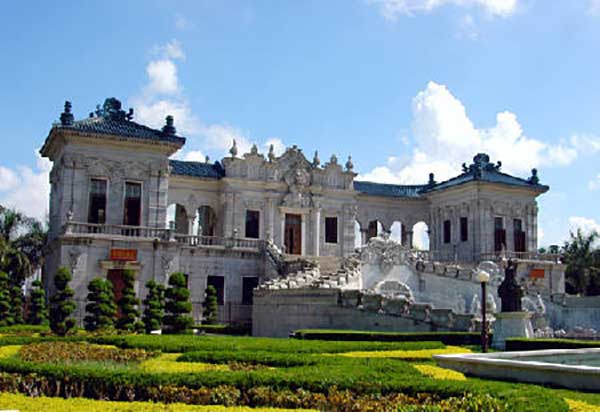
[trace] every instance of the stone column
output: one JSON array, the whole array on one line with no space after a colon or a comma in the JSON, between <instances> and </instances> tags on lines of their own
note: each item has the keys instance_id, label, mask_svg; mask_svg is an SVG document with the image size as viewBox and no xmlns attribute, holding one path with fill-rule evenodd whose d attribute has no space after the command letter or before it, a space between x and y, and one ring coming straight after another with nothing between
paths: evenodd
<instances>
[{"instance_id":1,"label":"stone column","mask_svg":"<svg viewBox=\"0 0 600 412\"><path fill-rule=\"evenodd\" d=\"M188 216L188 235L192 235L191 236L195 235L193 228L196 217L189 217L189 213Z\"/></svg>"},{"instance_id":2,"label":"stone column","mask_svg":"<svg viewBox=\"0 0 600 412\"><path fill-rule=\"evenodd\" d=\"M361 246L364 245L366 245L368 242L368 229L364 229L362 228L360 229L361 239Z\"/></svg>"},{"instance_id":3,"label":"stone column","mask_svg":"<svg viewBox=\"0 0 600 412\"><path fill-rule=\"evenodd\" d=\"M320 206L315 206L312 211L313 231L313 252L314 256L320 256L320 228L321 210Z\"/></svg>"},{"instance_id":4,"label":"stone column","mask_svg":"<svg viewBox=\"0 0 600 412\"><path fill-rule=\"evenodd\" d=\"M274 208L275 200L271 197L267 197L266 200L265 219L266 217L266 231L265 236L266 240L273 241L274 239L274 214L275 212Z\"/></svg>"},{"instance_id":5,"label":"stone column","mask_svg":"<svg viewBox=\"0 0 600 412\"><path fill-rule=\"evenodd\" d=\"M406 232L407 236L407 247L410 249L414 248L413 247L413 231L411 230Z\"/></svg>"}]
</instances>

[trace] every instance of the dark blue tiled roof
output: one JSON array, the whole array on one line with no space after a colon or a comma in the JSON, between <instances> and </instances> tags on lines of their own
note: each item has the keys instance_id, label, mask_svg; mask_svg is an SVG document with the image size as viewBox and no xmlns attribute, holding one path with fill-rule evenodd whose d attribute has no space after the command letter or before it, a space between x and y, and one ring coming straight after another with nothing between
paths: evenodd
<instances>
[{"instance_id":1,"label":"dark blue tiled roof","mask_svg":"<svg viewBox=\"0 0 600 412\"><path fill-rule=\"evenodd\" d=\"M504 184L512 186L529 188L544 192L548 190L548 186L539 184L539 180L536 169L532 169L532 176L528 179L524 179L500 172L501 163L494 164L490 162L488 154L480 153L475 156L471 165L467 167L466 164L463 164L463 173L446 181L427 186L423 191L423 193L435 191L444 189L475 181Z\"/></svg>"},{"instance_id":2,"label":"dark blue tiled roof","mask_svg":"<svg viewBox=\"0 0 600 412\"><path fill-rule=\"evenodd\" d=\"M395 197L416 198L420 197L420 193L427 185L401 185L377 183L364 181L354 181L354 189L359 192L374 196Z\"/></svg>"},{"instance_id":3,"label":"dark blue tiled roof","mask_svg":"<svg viewBox=\"0 0 600 412\"><path fill-rule=\"evenodd\" d=\"M132 121L124 119L114 119L102 116L100 117L93 117L78 121L74 121L70 124L58 124L53 127L65 130L72 130L87 133L121 136L147 140L175 143L183 145L185 142L185 138L163 132L163 131L150 128Z\"/></svg>"},{"instance_id":4,"label":"dark blue tiled roof","mask_svg":"<svg viewBox=\"0 0 600 412\"><path fill-rule=\"evenodd\" d=\"M169 160L172 174L177 175L196 177L219 179L223 177L225 173L223 168L219 162L213 164L200 162L173 160Z\"/></svg>"}]
</instances>

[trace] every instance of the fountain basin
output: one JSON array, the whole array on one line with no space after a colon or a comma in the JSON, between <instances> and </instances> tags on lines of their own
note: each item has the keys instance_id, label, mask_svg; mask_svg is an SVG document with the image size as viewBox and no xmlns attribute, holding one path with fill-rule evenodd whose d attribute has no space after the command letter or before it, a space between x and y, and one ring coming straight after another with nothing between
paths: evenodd
<instances>
[{"instance_id":1,"label":"fountain basin","mask_svg":"<svg viewBox=\"0 0 600 412\"><path fill-rule=\"evenodd\" d=\"M571 349L549 350L471 354L433 355L434 359L439 366L461 372L467 375L504 380L559 386L572 389L600 391L600 347L591 349Z\"/></svg>"}]
</instances>

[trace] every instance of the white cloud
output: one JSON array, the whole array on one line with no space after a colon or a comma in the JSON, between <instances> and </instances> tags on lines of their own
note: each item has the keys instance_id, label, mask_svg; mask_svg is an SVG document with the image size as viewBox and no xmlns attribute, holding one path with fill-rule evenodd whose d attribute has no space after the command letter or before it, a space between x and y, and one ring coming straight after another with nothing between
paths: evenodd
<instances>
[{"instance_id":1,"label":"white cloud","mask_svg":"<svg viewBox=\"0 0 600 412\"><path fill-rule=\"evenodd\" d=\"M588 185L589 189L593 191L598 190L600 189L600 174L599 174L594 178L596 179L591 180Z\"/></svg>"},{"instance_id":2,"label":"white cloud","mask_svg":"<svg viewBox=\"0 0 600 412\"><path fill-rule=\"evenodd\" d=\"M17 174L12 170L5 167L0 166L0 191L4 191L12 189L17 186L18 186L19 182L19 178Z\"/></svg>"},{"instance_id":3,"label":"white cloud","mask_svg":"<svg viewBox=\"0 0 600 412\"><path fill-rule=\"evenodd\" d=\"M176 29L180 30L184 30L190 28L190 24L188 20L181 14L176 12L175 17L175 25Z\"/></svg>"},{"instance_id":4,"label":"white cloud","mask_svg":"<svg viewBox=\"0 0 600 412\"><path fill-rule=\"evenodd\" d=\"M249 138L247 133L236 127L226 124L207 124L201 121L199 117L194 114L188 100L182 92L182 88L179 81L176 60L185 60L185 54L180 42L175 39L166 44L156 46L152 49L158 58L149 62L146 68L147 78L147 83L144 87L141 94L130 99L130 103L134 106L136 115L135 119L140 123L159 129L163 127L166 115L172 115L178 133L187 137L186 148L175 155L176 159L203 161L207 151L218 156L228 156L233 140L236 140L239 156L249 152L254 141ZM267 152L270 144L274 145L275 154L281 154L285 148L280 138L270 138L263 144L257 144Z\"/></svg>"},{"instance_id":5,"label":"white cloud","mask_svg":"<svg viewBox=\"0 0 600 412\"><path fill-rule=\"evenodd\" d=\"M146 89L146 93L151 94L177 94L180 90L177 73L177 68L172 60L165 59L159 60L151 61L146 68L147 76L148 74L149 83Z\"/></svg>"},{"instance_id":6,"label":"white cloud","mask_svg":"<svg viewBox=\"0 0 600 412\"><path fill-rule=\"evenodd\" d=\"M425 89L416 95L412 103L413 120L412 124L414 144L412 155L402 158L390 157L385 165L376 168L359 179L396 183L425 183L430 172L434 172L437 182L457 175L460 171L460 165L465 161L468 165L475 153L484 152L490 155L492 161L502 161L502 170L508 173L519 175L530 175L531 169L542 166L565 165L572 163L580 153L590 153L596 150L600 151L600 139L594 136L575 136L568 141L553 145L526 136L515 114L508 111L499 112L496 116L496 124L488 128L477 128L470 119L463 104L443 85L431 81Z\"/></svg>"},{"instance_id":7,"label":"white cloud","mask_svg":"<svg viewBox=\"0 0 600 412\"><path fill-rule=\"evenodd\" d=\"M475 22L475 20L471 14L465 14L458 22L458 27L457 38L467 38L471 40L477 40L479 36L477 25Z\"/></svg>"},{"instance_id":8,"label":"white cloud","mask_svg":"<svg viewBox=\"0 0 600 412\"><path fill-rule=\"evenodd\" d=\"M418 222L420 223L415 224L413 228L413 246L419 249L425 250L429 250L429 240L428 229L427 225L423 222Z\"/></svg>"},{"instance_id":9,"label":"white cloud","mask_svg":"<svg viewBox=\"0 0 600 412\"><path fill-rule=\"evenodd\" d=\"M377 5L383 17L391 21L395 21L402 16L412 16L419 13L426 13L443 6L452 6L466 8L473 8L478 7L490 16L507 17L511 15L517 10L518 4L518 0L368 0L369 3Z\"/></svg>"},{"instance_id":10,"label":"white cloud","mask_svg":"<svg viewBox=\"0 0 600 412\"><path fill-rule=\"evenodd\" d=\"M592 15L599 15L600 17L600 0L589 0L588 13Z\"/></svg>"},{"instance_id":11,"label":"white cloud","mask_svg":"<svg viewBox=\"0 0 600 412\"><path fill-rule=\"evenodd\" d=\"M0 205L7 207L14 208L29 216L45 221L48 208L48 202L50 190L49 181L49 174L51 167L50 161L36 154L37 158L36 167L32 168L27 166L19 166L14 170L0 166ZM11 179L5 181L5 177Z\"/></svg>"},{"instance_id":12,"label":"white cloud","mask_svg":"<svg viewBox=\"0 0 600 412\"><path fill-rule=\"evenodd\" d=\"M577 216L570 216L569 219L569 228L571 232L575 233L579 228L583 232L587 234L591 233L593 231L600 233L600 224L595 219Z\"/></svg>"},{"instance_id":13,"label":"white cloud","mask_svg":"<svg viewBox=\"0 0 600 412\"><path fill-rule=\"evenodd\" d=\"M171 59L175 60L179 59L181 60L185 60L186 56L184 52L181 43L175 39L163 45L154 46L153 50L154 54L161 56L161 58Z\"/></svg>"}]
</instances>

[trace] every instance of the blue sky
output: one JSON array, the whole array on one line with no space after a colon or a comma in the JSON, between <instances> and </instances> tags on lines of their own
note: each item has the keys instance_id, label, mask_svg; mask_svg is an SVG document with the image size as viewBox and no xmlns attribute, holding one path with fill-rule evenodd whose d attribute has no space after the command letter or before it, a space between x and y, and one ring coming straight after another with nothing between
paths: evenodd
<instances>
[{"instance_id":1,"label":"blue sky","mask_svg":"<svg viewBox=\"0 0 600 412\"><path fill-rule=\"evenodd\" d=\"M147 0L63 3L25 1L4 3L0 23L2 109L0 113L0 133L4 142L0 156L0 202L42 217L47 209L47 165L34 154L61 113L64 100L72 100L75 117L84 117L108 96L115 96L136 110L135 120L159 127L167 113L173 114L179 131L189 137L185 151L176 156L189 159L222 158L234 137L244 150L255 141L262 149L273 142L278 150L296 143L310 156L318 149L323 162L334 152L344 163L349 153L362 179L404 183L425 182L430 170L440 179L459 173L460 165L482 149L504 164L504 170L526 178L536 166L543 183L551 185L551 191L540 198L541 245L561 242L572 227L600 228L600 80L600 0L403 0L283 1L189 1Z\"/></svg>"}]
</instances>

